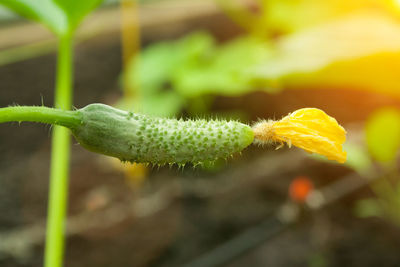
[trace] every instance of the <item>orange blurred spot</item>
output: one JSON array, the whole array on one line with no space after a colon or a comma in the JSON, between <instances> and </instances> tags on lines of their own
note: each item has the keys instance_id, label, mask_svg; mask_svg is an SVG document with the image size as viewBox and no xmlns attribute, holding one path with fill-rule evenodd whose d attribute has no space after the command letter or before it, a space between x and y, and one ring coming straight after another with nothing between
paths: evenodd
<instances>
[{"instance_id":1,"label":"orange blurred spot","mask_svg":"<svg viewBox=\"0 0 400 267\"><path fill-rule=\"evenodd\" d=\"M312 191L314 187L313 184L309 178L305 176L297 176L291 183L289 187L289 195L292 200L296 202L303 203L304 203L307 197Z\"/></svg>"}]
</instances>

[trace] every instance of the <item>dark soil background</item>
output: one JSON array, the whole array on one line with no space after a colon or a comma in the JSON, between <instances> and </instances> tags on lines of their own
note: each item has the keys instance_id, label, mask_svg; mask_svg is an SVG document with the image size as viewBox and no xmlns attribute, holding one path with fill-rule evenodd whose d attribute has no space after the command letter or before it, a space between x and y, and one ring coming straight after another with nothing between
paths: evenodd
<instances>
[{"instance_id":1,"label":"dark soil background","mask_svg":"<svg viewBox=\"0 0 400 267\"><path fill-rule=\"evenodd\" d=\"M353 210L355 200L372 195L368 188L364 187L317 211L301 208L299 216L289 225L277 219L277 213L288 200L288 187L292 179L300 175L308 175L317 188L338 181L352 172L345 167L319 162L307 157L300 150L284 148L278 151L250 147L239 156L228 161L221 169L212 171L189 167L179 171L176 167L151 169L149 176L140 186L135 186L118 170L112 167L105 158L84 150L73 141L72 152L69 210L65 266L73 267L88 266L196 266L197 261L207 255L210 262L215 261L217 248L246 233L261 240L243 252L232 250L222 253L228 260L222 265L231 267L250 266L400 266L400 228L380 219L362 219L355 217ZM0 267L42 266L44 225L47 206L49 160L50 156L50 127L32 123L9 123L0 126ZM344 124L361 121L372 110L383 104L399 105L388 98L370 93L332 89L319 90L315 89L287 91L273 95L256 93L238 98L218 98L212 111L239 108L247 111L252 119L260 117L280 117L297 108L308 106L321 107ZM121 72L120 38L118 32L98 36L77 45L75 55L75 87L74 106L80 107L93 102L111 103L120 97L119 76ZM51 54L0 67L0 107L12 104L52 106L55 62L55 55ZM154 38L154 34L143 32L143 46L159 39L169 39L181 36L190 30L199 29L211 30L222 42L240 32L222 15L187 21L179 29ZM238 244L245 245L252 238L244 239Z\"/></svg>"}]
</instances>

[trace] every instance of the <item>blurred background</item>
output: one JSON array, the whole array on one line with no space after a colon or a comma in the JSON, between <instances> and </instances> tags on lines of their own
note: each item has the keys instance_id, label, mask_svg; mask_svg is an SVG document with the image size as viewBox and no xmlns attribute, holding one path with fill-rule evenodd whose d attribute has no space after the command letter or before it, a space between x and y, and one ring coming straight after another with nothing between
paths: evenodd
<instances>
[{"instance_id":1,"label":"blurred background","mask_svg":"<svg viewBox=\"0 0 400 267\"><path fill-rule=\"evenodd\" d=\"M154 266L159 267L256 266L398 266L400 261L400 171L398 163L398 151L400 147L400 0L125 0L106 2L86 19L78 31L75 44L75 88L74 105L78 108L94 102L106 103L128 110L160 116L191 118L226 118L251 123L261 118L280 118L299 108L316 107L335 117L348 131L345 147L349 160L343 166L309 154L295 148L261 148L252 146L233 158L205 168L187 166L183 168L122 164L117 160L88 152L73 141L65 266ZM42 266L45 234L50 148L50 126L26 123L9 123L0 126L0 266ZM53 105L53 89L56 60L56 39L40 25L29 22L2 8L0 12L0 105Z\"/></svg>"}]
</instances>

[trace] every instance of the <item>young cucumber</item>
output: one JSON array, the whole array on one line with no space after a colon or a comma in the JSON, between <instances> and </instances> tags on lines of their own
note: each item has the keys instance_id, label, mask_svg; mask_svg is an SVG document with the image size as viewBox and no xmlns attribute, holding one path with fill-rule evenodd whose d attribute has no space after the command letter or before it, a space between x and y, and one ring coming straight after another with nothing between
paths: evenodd
<instances>
[{"instance_id":1,"label":"young cucumber","mask_svg":"<svg viewBox=\"0 0 400 267\"><path fill-rule=\"evenodd\" d=\"M254 133L250 126L235 121L213 120L209 121L203 120L183 120L159 118L119 110L103 104L91 104L79 110L81 120L81 124L71 128L73 134L81 145L91 151L119 158L123 161L163 164L171 163L184 164L188 162L199 164L216 160L220 158L226 158L236 152L240 152L254 141Z\"/></svg>"}]
</instances>

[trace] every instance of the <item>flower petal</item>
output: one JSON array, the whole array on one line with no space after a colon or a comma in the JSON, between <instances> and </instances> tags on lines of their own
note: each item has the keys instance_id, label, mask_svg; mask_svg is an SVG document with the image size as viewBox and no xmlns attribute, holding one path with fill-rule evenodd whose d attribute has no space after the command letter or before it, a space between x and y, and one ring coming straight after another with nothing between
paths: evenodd
<instances>
[{"instance_id":1,"label":"flower petal","mask_svg":"<svg viewBox=\"0 0 400 267\"><path fill-rule=\"evenodd\" d=\"M342 146L346 138L346 132L343 127L340 126L335 119L329 116L321 110L314 108L305 108L296 111L283 118L283 119L274 123L275 139L282 142L289 142L293 145L302 148L307 151L313 153L317 153L325 156L329 159L344 163L346 160L346 152L342 150Z\"/></svg>"},{"instance_id":2,"label":"flower petal","mask_svg":"<svg viewBox=\"0 0 400 267\"><path fill-rule=\"evenodd\" d=\"M341 163L346 162L346 152L341 148L346 138L346 132L344 128L340 126L336 120L321 110L314 108L305 108L296 111L283 118L279 121L271 122L264 122L264 124L268 123L269 127L273 129L269 131L269 142L273 141L281 143L285 143L299 147L310 153L317 153L325 156L331 160L335 160ZM266 129L261 122L254 127L255 133L262 131L262 128ZM255 134L256 138L263 135L260 134Z\"/></svg>"}]
</instances>

